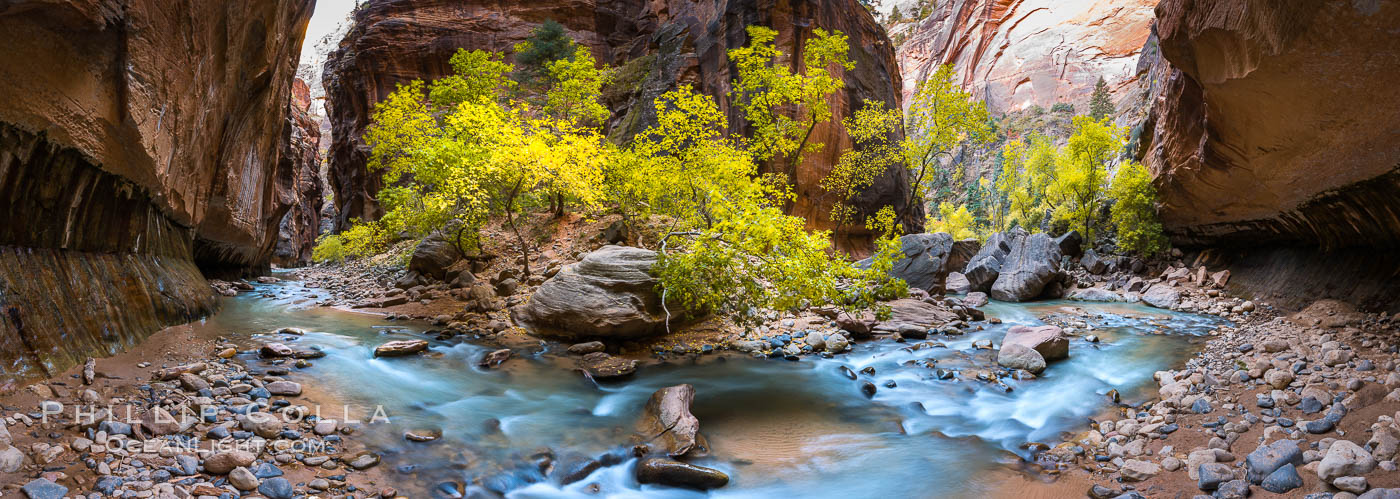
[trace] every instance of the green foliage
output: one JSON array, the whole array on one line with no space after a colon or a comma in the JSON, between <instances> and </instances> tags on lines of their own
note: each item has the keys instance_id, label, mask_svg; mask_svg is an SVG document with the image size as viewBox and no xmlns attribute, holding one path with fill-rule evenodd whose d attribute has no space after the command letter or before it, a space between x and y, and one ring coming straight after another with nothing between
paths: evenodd
<instances>
[{"instance_id":1,"label":"green foliage","mask_svg":"<svg viewBox=\"0 0 1400 499\"><path fill-rule=\"evenodd\" d=\"M684 86L656 100L657 122L622 148L605 141L599 128L609 115L598 101L611 73L598 67L587 49L559 41L547 23L520 50L515 59L522 66L538 65L533 84L514 85L506 75L532 73L504 63L499 54L462 50L453 56L454 75L429 83L417 81L402 86L377 106L364 139L371 149L370 168L385 175L380 200L387 212L380 221L355 224L348 232L324 237L316 250L318 257L331 260L383 250L389 234L418 238L447 227L462 251L480 245L478 231L488 219L503 218L515 234L527 275L530 246L515 219L521 212L542 206L561 207L566 200L588 210L605 209L621 213L628 224L655 217L672 225L655 244L662 252L655 269L666 301L719 312L742 322L757 318L755 311L833 305L848 311L877 307L877 301L906 294L908 285L887 275L899 253L894 207L886 207L866 223L880 234L872 263L862 270L831 252L829 232L807 231L805 220L782 211L794 195L784 174L759 175L759 162L774 159L796 166L803 154L821 147L808 141L812 128L830 118L829 96L843 85L836 68L851 69L845 35L818 30L805 46L801 70L793 72L773 45L774 31L751 27L752 44L730 54L739 70L735 86L735 103L755 130L752 138L729 137L726 115L711 98ZM872 104L847 120L855 139L871 146L862 157L853 156L840 178L827 183L847 197L870 183L869 172L902 158L889 133L899 125L897 113ZM563 55L549 47L568 46Z\"/></svg>"},{"instance_id":2,"label":"green foliage","mask_svg":"<svg viewBox=\"0 0 1400 499\"><path fill-rule=\"evenodd\" d=\"M606 185L624 211L667 216L674 223L660 243L661 256L656 268L666 301L722 313L741 323L759 318L753 314L762 308L784 310L825 304L861 308L875 305L868 297L896 289L886 274L836 261L828 251L830 242L828 232L807 232L805 219L784 214L781 204L792 198L791 190L781 177L759 175L753 154L726 136L727 120L712 99L685 86L664 95L656 102L658 123L640 135L606 169Z\"/></svg>"},{"instance_id":3,"label":"green foliage","mask_svg":"<svg viewBox=\"0 0 1400 499\"><path fill-rule=\"evenodd\" d=\"M795 73L783 58L785 54L774 46L777 31L761 26L750 26L746 29L750 39L749 46L729 50L728 57L737 69L737 78L732 82L731 98L753 129L745 146L757 161L777 160L783 165L790 181L795 181L797 167L805 154L820 150L822 144L810 141L811 134L817 125L829 121L831 117L829 95L845 86L840 74L833 74L831 68L854 69L854 63L847 58L848 38L840 32L828 32L819 28L813 30L813 37L805 41L801 69Z\"/></svg>"},{"instance_id":4,"label":"green foliage","mask_svg":"<svg viewBox=\"0 0 1400 499\"><path fill-rule=\"evenodd\" d=\"M1091 97L1089 105L1090 111L1089 116L1095 120L1102 120L1112 116L1115 110L1108 91L1105 79L1100 77L1097 82Z\"/></svg>"},{"instance_id":5,"label":"green foliage","mask_svg":"<svg viewBox=\"0 0 1400 499\"><path fill-rule=\"evenodd\" d=\"M1128 251L1146 255L1156 254L1166 249L1167 243L1156 210L1157 192L1152 183L1152 177L1143 165L1132 161L1127 161L1119 166L1108 192L1108 197L1115 202L1110 210L1110 218L1117 231L1118 248Z\"/></svg>"},{"instance_id":6,"label":"green foliage","mask_svg":"<svg viewBox=\"0 0 1400 499\"><path fill-rule=\"evenodd\" d=\"M362 223L355 221L351 228L339 234L324 234L318 237L316 245L313 249L312 260L319 262L339 262L351 257L360 258L374 255L384 250L390 242L387 233L383 230L382 225L374 222Z\"/></svg>"},{"instance_id":7,"label":"green foliage","mask_svg":"<svg viewBox=\"0 0 1400 499\"><path fill-rule=\"evenodd\" d=\"M1072 104L1064 102L1060 102L1053 105L1050 110L1053 113L1061 113L1074 114L1074 107Z\"/></svg>"},{"instance_id":8,"label":"green foliage","mask_svg":"<svg viewBox=\"0 0 1400 499\"><path fill-rule=\"evenodd\" d=\"M901 117L897 110L887 109L883 102L866 100L861 108L842 122L856 147L844 152L830 173L821 180L821 187L828 193L837 196L828 218L839 227L856 223L859 214L852 202L856 196L870 187L876 179L902 160L899 145L892 140L900 124Z\"/></svg>"},{"instance_id":9,"label":"green foliage","mask_svg":"<svg viewBox=\"0 0 1400 499\"><path fill-rule=\"evenodd\" d=\"M529 38L514 47L517 70L515 77L517 81L531 83L538 78L544 76L549 63L571 57L575 54L575 42L568 35L563 25L551 18L535 28Z\"/></svg>"},{"instance_id":10,"label":"green foliage","mask_svg":"<svg viewBox=\"0 0 1400 499\"><path fill-rule=\"evenodd\" d=\"M1052 209L1054 221L1067 223L1071 229L1078 230L1088 240L1093 241L1093 231L1098 211L1104 199L1104 182L1106 178L1106 167L1116 151L1123 146L1125 130L1105 121L1097 121L1084 116L1074 118L1075 132L1055 158L1052 176L1046 184L1045 200Z\"/></svg>"},{"instance_id":11,"label":"green foliage","mask_svg":"<svg viewBox=\"0 0 1400 499\"><path fill-rule=\"evenodd\" d=\"M903 16L898 6L894 6L891 11L888 17L888 22L892 24L897 23L903 21Z\"/></svg>"},{"instance_id":12,"label":"green foliage","mask_svg":"<svg viewBox=\"0 0 1400 499\"><path fill-rule=\"evenodd\" d=\"M459 50L448 60L455 73L434 82L429 91L429 98L432 104L439 107L449 107L464 102L473 102L486 98L496 98L515 87L516 83L505 76L512 70L512 66L501 61L501 54L478 50Z\"/></svg>"},{"instance_id":13,"label":"green foliage","mask_svg":"<svg viewBox=\"0 0 1400 499\"><path fill-rule=\"evenodd\" d=\"M952 65L944 65L939 68L931 78L920 83L909 104L906 120L906 137L902 145L912 180L910 202L905 211L912 211L916 203L926 200L931 189L947 188L959 176L941 166L941 161L949 157L955 148L962 144L984 144L993 138L993 132L985 104L975 100L954 81Z\"/></svg>"}]
</instances>

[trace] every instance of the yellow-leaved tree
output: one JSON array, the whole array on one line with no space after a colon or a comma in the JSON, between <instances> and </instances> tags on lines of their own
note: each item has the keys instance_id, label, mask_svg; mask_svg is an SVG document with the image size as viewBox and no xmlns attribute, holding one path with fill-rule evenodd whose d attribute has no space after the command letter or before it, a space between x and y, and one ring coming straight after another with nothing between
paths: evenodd
<instances>
[{"instance_id":1,"label":"yellow-leaved tree","mask_svg":"<svg viewBox=\"0 0 1400 499\"><path fill-rule=\"evenodd\" d=\"M931 187L947 188L955 175L941 167L941 161L948 159L956 147L962 144L982 144L992 139L993 135L985 104L975 99L955 83L952 65L943 65L928 79L919 84L909 104L905 125L906 137L902 145L911 179L909 205L903 208L907 212L911 211L920 203L926 201Z\"/></svg>"},{"instance_id":2,"label":"yellow-leaved tree","mask_svg":"<svg viewBox=\"0 0 1400 499\"><path fill-rule=\"evenodd\" d=\"M1073 119L1074 132L1055 158L1053 173L1046 183L1044 198L1052 211L1055 222L1067 223L1070 228L1079 231L1087 241L1092 241L1097 213L1104 201L1106 169L1116 153L1124 145L1125 131L1106 120L1098 121L1086 116L1080 116Z\"/></svg>"},{"instance_id":3,"label":"yellow-leaved tree","mask_svg":"<svg viewBox=\"0 0 1400 499\"><path fill-rule=\"evenodd\" d=\"M378 195L386 213L378 222L358 222L355 229L325 238L321 244L355 256L381 252L389 234L422 237L438 229L448 228L459 251L465 254L479 245L479 228L492 216L503 215L514 233L525 273L529 275L529 245L515 219L520 211L546 200L561 205L566 198L590 207L602 197L603 165L610 149L598 128L600 117L598 98L603 73L587 51L576 52L573 58L549 63L550 86L543 113L510 97L515 84L507 77L513 66L502 62L500 54L460 49L450 60L455 73L426 85L419 80L401 86L376 106L364 139L371 148L369 169L383 172L386 187ZM373 235L373 241L356 240Z\"/></svg>"},{"instance_id":4,"label":"yellow-leaved tree","mask_svg":"<svg viewBox=\"0 0 1400 499\"><path fill-rule=\"evenodd\" d=\"M855 146L844 152L830 173L822 179L820 185L827 194L835 197L828 217L838 228L860 222L860 214L853 203L856 197L872 186L875 180L891 168L899 164L903 158L899 145L894 139L901 124L901 117L897 110L887 108L883 102L868 100L851 116L844 119L843 123Z\"/></svg>"},{"instance_id":5,"label":"yellow-leaved tree","mask_svg":"<svg viewBox=\"0 0 1400 499\"><path fill-rule=\"evenodd\" d=\"M1163 233L1156 209L1157 193L1150 174L1142 164L1132 161L1126 161L1118 166L1107 196L1115 202L1110 210L1111 220L1117 230L1117 242L1120 249L1147 255L1153 255L1159 253L1167 248L1167 241Z\"/></svg>"},{"instance_id":6,"label":"yellow-leaved tree","mask_svg":"<svg viewBox=\"0 0 1400 499\"><path fill-rule=\"evenodd\" d=\"M814 29L810 38L804 40L801 66L789 64L784 53L775 46L776 30L755 25L748 27L749 45L729 50L728 57L738 70L730 95L733 104L740 109L751 128L751 136L746 139L745 147L756 161L776 161L791 183L796 181L796 170L805 154L820 150L823 144L810 140L817 125L831 120L830 95L845 86L839 71L854 69L854 64L847 56L849 39L840 32L828 32L819 28Z\"/></svg>"}]
</instances>

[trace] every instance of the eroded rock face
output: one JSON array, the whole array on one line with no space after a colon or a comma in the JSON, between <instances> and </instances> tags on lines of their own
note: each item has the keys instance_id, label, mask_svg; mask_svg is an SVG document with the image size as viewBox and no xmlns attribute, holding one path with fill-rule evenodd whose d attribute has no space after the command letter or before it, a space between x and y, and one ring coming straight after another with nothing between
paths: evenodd
<instances>
[{"instance_id":1,"label":"eroded rock face","mask_svg":"<svg viewBox=\"0 0 1400 499\"><path fill-rule=\"evenodd\" d=\"M21 376L52 375L91 355L107 355L130 346L160 327L191 320L212 311L215 301L200 272L267 267L284 216L294 203L294 171L282 160L294 66L312 4L310 0L252 0L233 7L222 2L148 0L75 2L59 1L0 4L0 32L6 33L6 48L0 56L0 166L0 209L8 223L0 224L0 385L0 392Z\"/></svg>"},{"instance_id":2,"label":"eroded rock face","mask_svg":"<svg viewBox=\"0 0 1400 499\"><path fill-rule=\"evenodd\" d=\"M990 290L990 296L996 300L1018 302L1032 300L1040 296L1050 283L1059 279L1063 275L1059 267L1061 257L1058 244L1045 233L1037 233L1029 236L1017 238L1012 245L1012 249L1003 262L999 273Z\"/></svg>"},{"instance_id":3,"label":"eroded rock face","mask_svg":"<svg viewBox=\"0 0 1400 499\"><path fill-rule=\"evenodd\" d=\"M945 291L944 284L949 272L962 268L953 256L955 241L948 233L934 233L910 234L900 237L902 257L894 262L889 274L894 277L904 280L912 288L917 288L933 293L941 293ZM968 242L957 241L964 263ZM869 259L858 262L862 267L869 267ZM977 240L971 240L970 244L976 244Z\"/></svg>"},{"instance_id":4,"label":"eroded rock face","mask_svg":"<svg viewBox=\"0 0 1400 499\"><path fill-rule=\"evenodd\" d=\"M857 68L845 74L846 88L834 97L832 120L814 130L810 140L826 144L792 172L797 199L790 212L808 219L814 228L829 228L830 196L824 196L818 184L852 142L839 122L869 99L899 108L900 77L889 40L857 0L837 0L820 2L732 0L699 3L689 0L568 0L563 2L444 0L407 0L372 3L356 12L355 24L327 62L324 74L334 138L330 151L330 181L339 211L339 227L344 229L351 218L374 219L383 214L373 199L381 186L379 177L365 170L368 150L361 140L374 104L394 90L396 84L416 79L430 80L449 74L448 59L457 48L511 51L513 45L528 38L534 28L550 18L563 24L574 39L591 48L598 60L613 66L626 66L642 77L608 93L608 102L614 113L609 127L612 137L629 137L655 122L653 99L683 83L718 99L735 133L744 131L739 111L727 104L728 84L733 77L726 52L747 43L746 25L758 24L778 29L777 46L793 55L816 27L844 32L850 39L850 55ZM855 203L868 214L884 205L907 205L907 171L892 167ZM922 212L903 214L907 232L916 232L922 225ZM849 237L858 240L866 235L858 231ZM767 171L783 171L770 164Z\"/></svg>"},{"instance_id":5,"label":"eroded rock face","mask_svg":"<svg viewBox=\"0 0 1400 499\"><path fill-rule=\"evenodd\" d=\"M897 52L903 75L903 92L906 99L942 64L952 64L963 87L984 99L993 112L1006 112L1033 105L1048 108L1057 102L1079 102L1087 100L1100 76L1105 78L1113 90L1128 89L1137 77L1136 62L1150 31L1156 0L1133 0L1118 2L1069 2L1057 0L955 0L937 3L929 16L914 27Z\"/></svg>"},{"instance_id":6,"label":"eroded rock face","mask_svg":"<svg viewBox=\"0 0 1400 499\"><path fill-rule=\"evenodd\" d=\"M272 262L284 267L298 266L311 262L311 253L321 229L321 214L324 196L320 172L320 158L319 149L321 138L320 124L308 113L311 103L308 84L300 79L294 79L292 97L288 109L287 120L278 170L277 188L279 196L290 196L283 202L291 205L279 224L277 241Z\"/></svg>"},{"instance_id":7,"label":"eroded rock face","mask_svg":"<svg viewBox=\"0 0 1400 499\"><path fill-rule=\"evenodd\" d=\"M1393 247L1400 243L1400 145L1394 132L1400 121L1400 100L1377 97L1392 93L1395 74L1400 74L1400 51L1377 48L1400 46L1400 6L1392 2L1279 2L1236 0L1165 0L1157 8L1161 54L1170 68L1141 135L1144 154L1160 192L1162 222L1177 244L1249 243L1282 242L1334 248L1356 245Z\"/></svg>"}]
</instances>

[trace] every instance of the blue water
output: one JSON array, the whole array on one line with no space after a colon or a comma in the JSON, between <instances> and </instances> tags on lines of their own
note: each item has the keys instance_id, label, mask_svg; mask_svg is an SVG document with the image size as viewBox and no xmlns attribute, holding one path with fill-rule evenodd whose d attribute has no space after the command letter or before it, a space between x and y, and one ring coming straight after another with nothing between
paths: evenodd
<instances>
[{"instance_id":1,"label":"blue water","mask_svg":"<svg viewBox=\"0 0 1400 499\"><path fill-rule=\"evenodd\" d=\"M497 347L463 341L433 342L429 355L375 360L372 347L393 339L425 338L428 325L386 321L376 316L313 306L312 290L285 281L228 299L209 323L226 335L260 335L288 325L309 331L305 337L283 338L301 346L319 345L328 354L308 369L294 370L291 378L316 384L366 421L379 406L389 421L363 425L355 438L381 453L398 489L427 497L438 484L482 482L513 497L975 497L995 489L994 473L1016 467L1026 441L1053 443L1062 432L1084 430L1087 418L1102 412L1110 404L1103 394L1114 388L1129 402L1153 389L1152 372L1179 366L1220 319L1124 304L1093 304L1080 302L992 303L982 310L1004 322L967 335L930 337L947 348L904 349L920 342L869 341L831 359L807 358L799 362L716 355L678 359L643 368L629 381L596 385L573 370L573 360L557 347L535 346L515 350L515 357L499 370L477 369L476 360ZM731 484L709 493L636 484L626 452L634 443L632 425L655 389L684 382L696 386L694 410L713 452L696 463L728 472ZM1003 379L1011 390L974 379L977 370L993 370L994 351L973 349L974 340L989 339L999 345L1008 326L1041 324L1036 317L1077 306L1099 316L1090 320L1101 343L1073 339L1070 359L1054 363L1036 380ZM577 457L620 456L617 463L568 486L539 472L531 456L550 449L561 467ZM405 430L441 429L442 439L424 444L403 439ZM915 360L960 372L957 380L936 380L933 371ZM856 371L872 366L876 372L853 381L842 374L842 365ZM859 382L870 381L880 387L872 399L860 393ZM340 417L338 406L325 417Z\"/></svg>"}]
</instances>

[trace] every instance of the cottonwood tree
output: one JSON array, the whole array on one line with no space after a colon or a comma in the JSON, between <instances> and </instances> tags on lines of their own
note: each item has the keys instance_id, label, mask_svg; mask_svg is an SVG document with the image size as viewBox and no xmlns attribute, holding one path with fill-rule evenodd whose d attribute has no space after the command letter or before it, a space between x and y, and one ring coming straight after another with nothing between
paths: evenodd
<instances>
[{"instance_id":1,"label":"cottonwood tree","mask_svg":"<svg viewBox=\"0 0 1400 499\"><path fill-rule=\"evenodd\" d=\"M828 218L839 228L860 222L860 214L853 202L857 196L872 186L875 180L891 168L897 166L903 159L899 144L893 139L901 123L899 111L886 108L883 102L866 100L861 108L842 121L854 145L852 149L845 151L830 173L821 180L820 185L827 194L835 197Z\"/></svg>"},{"instance_id":2,"label":"cottonwood tree","mask_svg":"<svg viewBox=\"0 0 1400 499\"><path fill-rule=\"evenodd\" d=\"M845 86L839 71L854 69L854 63L847 57L848 38L840 32L828 32L817 27L803 44L802 63L797 71L793 71L784 59L785 54L775 46L776 30L761 26L749 26L746 31L750 39L747 46L730 50L728 54L737 71L730 95L733 103L741 110L752 131L744 145L756 161L775 161L791 183L796 181L796 169L806 154L820 150L824 144L811 140L812 134L818 125L831 119L830 95Z\"/></svg>"},{"instance_id":3,"label":"cottonwood tree","mask_svg":"<svg viewBox=\"0 0 1400 499\"><path fill-rule=\"evenodd\" d=\"M930 190L930 183L947 186L952 172L943 171L941 162L949 158L959 144L980 145L992 140L993 133L985 105L960 88L954 80L952 65L943 65L927 80L920 83L911 100L906 119L906 137L902 144L911 178L909 204L902 208L904 213L912 212L918 204L925 200Z\"/></svg>"}]
</instances>

